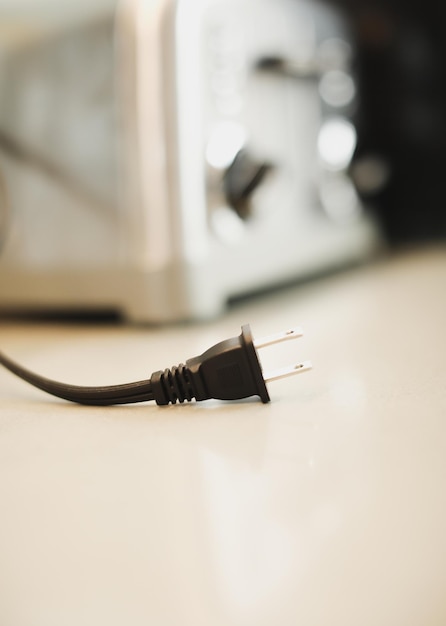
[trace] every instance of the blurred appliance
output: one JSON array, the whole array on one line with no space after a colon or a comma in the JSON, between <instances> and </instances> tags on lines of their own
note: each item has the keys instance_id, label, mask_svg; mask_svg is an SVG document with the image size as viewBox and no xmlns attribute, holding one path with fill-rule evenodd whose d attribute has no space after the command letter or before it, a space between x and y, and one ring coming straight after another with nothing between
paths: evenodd
<instances>
[{"instance_id":1,"label":"blurred appliance","mask_svg":"<svg viewBox=\"0 0 446 626\"><path fill-rule=\"evenodd\" d=\"M0 258L0 310L115 310L135 321L161 321L200 318L217 314L231 298L363 259L374 251L380 238L374 222L362 206L347 172L357 143L352 117L356 105L351 45L339 12L310 0L123 0L117 7L92 16L90 10L67 17L65 3L52 3L51 20L15 21L13 30L3 18L0 36L0 163L9 197L9 217L0 223L4 243Z\"/></svg>"}]
</instances>

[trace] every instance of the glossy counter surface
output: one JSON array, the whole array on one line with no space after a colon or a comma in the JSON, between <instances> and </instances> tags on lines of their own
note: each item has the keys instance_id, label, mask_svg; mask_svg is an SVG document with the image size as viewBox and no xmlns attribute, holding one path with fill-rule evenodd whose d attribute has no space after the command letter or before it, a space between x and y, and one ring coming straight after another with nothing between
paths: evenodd
<instances>
[{"instance_id":1,"label":"glossy counter surface","mask_svg":"<svg viewBox=\"0 0 446 626\"><path fill-rule=\"evenodd\" d=\"M163 409L149 405L108 408L79 407L51 398L0 370L0 623L4 626L139 625L168 626L444 626L446 614L446 249L408 252L382 262L235 306L225 317L205 325L151 328L1 322L1 349L21 363L49 377L77 384L113 384L140 378L201 352L214 342L239 333L240 325L249 321L257 336L301 323L307 333L303 340L262 352L266 367L297 358L313 360L313 372L270 385L271 405L248 401L232 404L212 402Z\"/></svg>"}]
</instances>

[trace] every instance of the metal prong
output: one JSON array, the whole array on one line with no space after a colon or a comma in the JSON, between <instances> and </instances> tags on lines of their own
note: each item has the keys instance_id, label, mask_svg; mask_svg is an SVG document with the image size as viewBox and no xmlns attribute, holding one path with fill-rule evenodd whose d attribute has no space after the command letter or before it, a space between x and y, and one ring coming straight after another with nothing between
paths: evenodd
<instances>
[{"instance_id":1,"label":"metal prong","mask_svg":"<svg viewBox=\"0 0 446 626\"><path fill-rule=\"evenodd\" d=\"M295 327L283 332L278 333L261 338L254 341L254 345L256 349L259 349L286 341L299 338L303 336L303 331L301 327Z\"/></svg>"},{"instance_id":2,"label":"metal prong","mask_svg":"<svg viewBox=\"0 0 446 626\"><path fill-rule=\"evenodd\" d=\"M310 361L305 361L299 364L277 370L267 374L265 377L265 382L268 383L292 376L302 373L306 372L312 369L312 365Z\"/></svg>"}]
</instances>

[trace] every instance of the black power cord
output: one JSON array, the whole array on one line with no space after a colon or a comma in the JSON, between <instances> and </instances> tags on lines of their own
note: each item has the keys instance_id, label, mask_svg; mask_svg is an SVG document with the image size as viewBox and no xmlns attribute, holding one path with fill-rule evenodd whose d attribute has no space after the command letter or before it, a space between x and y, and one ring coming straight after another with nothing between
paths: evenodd
<instances>
[{"instance_id":1,"label":"black power cord","mask_svg":"<svg viewBox=\"0 0 446 626\"><path fill-rule=\"evenodd\" d=\"M0 352L0 363L7 369L32 385L54 396L70 401L86 405L111 405L144 402L154 400L159 406L194 400L201 401L209 399L236 400L252 396L258 396L264 404L270 401L266 383L311 369L311 363L305 362L282 369L264 377L257 350L277 343L301 337L302 329L296 328L264 338L254 342L249 325L244 325L239 336L227 339L215 345L199 356L188 360L183 364L161 371L154 372L149 379L121 385L94 387L89 387L70 385L47 379L24 368Z\"/></svg>"}]
</instances>

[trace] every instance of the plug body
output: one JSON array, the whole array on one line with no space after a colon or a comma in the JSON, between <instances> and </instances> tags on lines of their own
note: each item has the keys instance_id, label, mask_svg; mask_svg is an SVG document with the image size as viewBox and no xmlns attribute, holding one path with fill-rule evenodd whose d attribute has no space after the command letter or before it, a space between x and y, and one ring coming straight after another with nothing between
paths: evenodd
<instances>
[{"instance_id":1,"label":"plug body","mask_svg":"<svg viewBox=\"0 0 446 626\"><path fill-rule=\"evenodd\" d=\"M257 395L264 404L271 400L265 383L307 371L311 368L311 362L305 362L278 370L266 378L263 373L257 350L278 343L301 337L302 329L296 328L254 342L249 325L243 325L239 336L227 339L215 345L197 357L187 360L186 364L153 373L150 381L154 399L160 405L180 403L194 399L201 401L209 399L236 400Z\"/></svg>"},{"instance_id":2,"label":"plug body","mask_svg":"<svg viewBox=\"0 0 446 626\"><path fill-rule=\"evenodd\" d=\"M240 335L221 342L209 349L199 357L191 359L186 362L193 376L198 376L208 397L223 400L239 399L254 396L259 396L263 403L268 403L270 399L263 376L261 365L254 345L249 325L244 325Z\"/></svg>"},{"instance_id":3,"label":"plug body","mask_svg":"<svg viewBox=\"0 0 446 626\"><path fill-rule=\"evenodd\" d=\"M199 402L210 398L222 400L235 400L258 395L264 404L270 400L249 325L244 325L240 335L225 340L215 345L199 356L187 360L185 364L152 374L151 383L155 401L160 405L188 401L194 398Z\"/></svg>"}]
</instances>

